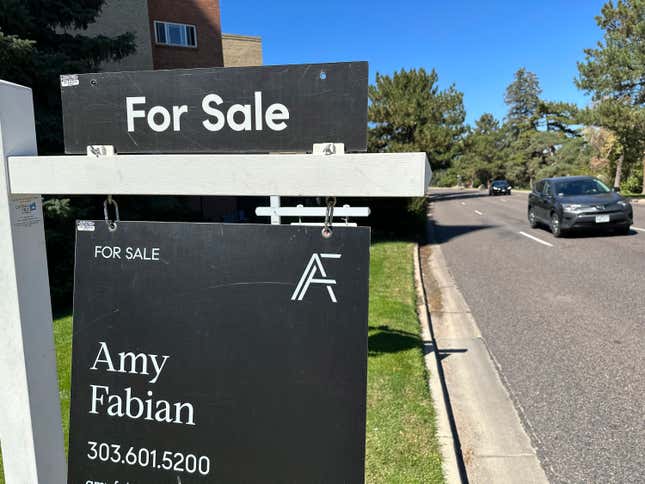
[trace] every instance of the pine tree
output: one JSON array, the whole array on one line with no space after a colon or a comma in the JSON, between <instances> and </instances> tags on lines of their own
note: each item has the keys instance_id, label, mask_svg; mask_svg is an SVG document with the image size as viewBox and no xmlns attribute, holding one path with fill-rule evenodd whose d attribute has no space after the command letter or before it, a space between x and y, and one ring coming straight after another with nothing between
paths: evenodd
<instances>
[{"instance_id":1,"label":"pine tree","mask_svg":"<svg viewBox=\"0 0 645 484\"><path fill-rule=\"evenodd\" d=\"M134 35L128 32L113 38L102 36L91 37L81 34L66 33L66 30L81 31L95 21L105 0L0 0L0 78L33 88L38 144L40 154L60 153L63 149L63 142L59 78L61 74L99 71L100 62L108 60L118 60L134 52Z\"/></svg>"},{"instance_id":2,"label":"pine tree","mask_svg":"<svg viewBox=\"0 0 645 484\"><path fill-rule=\"evenodd\" d=\"M615 4L611 0L602 7L601 14L596 19L598 26L604 30L603 40L599 42L595 48L585 49L585 61L578 63L579 77L575 80L578 87L592 94L595 105L594 119L597 124L615 132L623 148L622 153L626 163L633 157L645 164L645 0L620 0ZM617 182L620 181L619 171L622 167L622 158L617 167ZM641 189L645 194L645 179Z\"/></svg>"},{"instance_id":3,"label":"pine tree","mask_svg":"<svg viewBox=\"0 0 645 484\"><path fill-rule=\"evenodd\" d=\"M528 129L536 129L538 120L541 90L537 76L533 72L527 71L523 66L515 73L513 82L507 87L504 100L509 107L507 118L509 124L514 127L517 131L522 131Z\"/></svg>"},{"instance_id":4,"label":"pine tree","mask_svg":"<svg viewBox=\"0 0 645 484\"><path fill-rule=\"evenodd\" d=\"M368 112L369 121L372 125L369 130L369 151L387 152L408 151L425 151L433 169L448 167L461 150L461 142L465 129L465 110L463 104L463 94L453 86L441 91L438 86L438 75L433 69L429 74L423 68L395 72L393 76L376 74L376 84L369 87L370 106Z\"/></svg>"}]
</instances>

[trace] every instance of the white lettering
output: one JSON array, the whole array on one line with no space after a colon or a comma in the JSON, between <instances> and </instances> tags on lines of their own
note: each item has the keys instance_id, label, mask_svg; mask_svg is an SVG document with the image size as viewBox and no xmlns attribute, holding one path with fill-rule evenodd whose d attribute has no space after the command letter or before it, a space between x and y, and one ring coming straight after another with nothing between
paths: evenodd
<instances>
[{"instance_id":1,"label":"white lettering","mask_svg":"<svg viewBox=\"0 0 645 484\"><path fill-rule=\"evenodd\" d=\"M170 114L168 110L162 106L154 106L148 113L147 120L149 127L153 130L157 132L162 132L167 130L170 125L171 119ZM158 125L155 119L157 114L160 114L162 118L162 122Z\"/></svg>"},{"instance_id":2,"label":"white lettering","mask_svg":"<svg viewBox=\"0 0 645 484\"><path fill-rule=\"evenodd\" d=\"M165 365L165 364L169 357L168 355L162 355L162 360L160 366L157 360L158 355L150 354L150 358L155 371L155 377L148 382L152 384L157 382L159 376Z\"/></svg>"},{"instance_id":3,"label":"white lettering","mask_svg":"<svg viewBox=\"0 0 645 484\"><path fill-rule=\"evenodd\" d=\"M181 418L181 409L186 408L188 412L188 417L185 423L188 425L194 425L194 409L191 403L183 403L179 402L175 404L175 419L174 423L180 424L184 423Z\"/></svg>"},{"instance_id":4,"label":"white lettering","mask_svg":"<svg viewBox=\"0 0 645 484\"><path fill-rule=\"evenodd\" d=\"M224 116L222 112L215 108L210 106L213 102L218 105L222 104L223 101L221 97L216 94L209 94L203 98L202 104L202 108L205 113L210 116L214 116L217 121L213 122L209 120L204 120L202 123L205 128L210 131L218 131L222 129L225 124L225 120Z\"/></svg>"},{"instance_id":5,"label":"white lettering","mask_svg":"<svg viewBox=\"0 0 645 484\"><path fill-rule=\"evenodd\" d=\"M92 403L91 407L90 414L98 414L96 407L96 403L103 404L103 396L97 397L97 390L102 389L107 395L109 392L109 387L105 386L94 385L90 385L92 392Z\"/></svg>"},{"instance_id":6,"label":"white lettering","mask_svg":"<svg viewBox=\"0 0 645 484\"><path fill-rule=\"evenodd\" d=\"M99 351L93 364L89 369L97 371L100 363L107 365L105 371L110 372L149 375L148 368L151 367L154 371L153 378L148 381L152 384L157 382L169 358L169 355L162 355L142 353L126 352L118 352L119 360L118 369L113 362L108 345L104 342L99 342Z\"/></svg>"},{"instance_id":7,"label":"white lettering","mask_svg":"<svg viewBox=\"0 0 645 484\"><path fill-rule=\"evenodd\" d=\"M124 415L122 407L122 401L119 397L114 395L110 395L107 402L113 402L109 406L107 412L108 415L111 416L123 417Z\"/></svg>"},{"instance_id":8,"label":"white lettering","mask_svg":"<svg viewBox=\"0 0 645 484\"><path fill-rule=\"evenodd\" d=\"M243 105L237 104L233 104L229 109L227 113L227 121L230 127L235 131L248 131L252 130L251 117L251 106L247 104ZM235 119L235 114L239 112L243 114L243 121L239 124Z\"/></svg>"},{"instance_id":9,"label":"white lettering","mask_svg":"<svg viewBox=\"0 0 645 484\"><path fill-rule=\"evenodd\" d=\"M254 105L255 111L255 129L259 131L263 130L262 115L262 92L257 91L254 93L255 107Z\"/></svg>"},{"instance_id":10,"label":"white lettering","mask_svg":"<svg viewBox=\"0 0 645 484\"><path fill-rule=\"evenodd\" d=\"M283 120L289 120L289 112L287 108L283 104L279 103L274 103L267 108L266 115L266 123L269 128L275 131L281 131L285 129L287 125ZM276 120L281 121L276 124Z\"/></svg>"},{"instance_id":11,"label":"white lettering","mask_svg":"<svg viewBox=\"0 0 645 484\"><path fill-rule=\"evenodd\" d=\"M131 386L124 389L124 395L112 394L108 386L91 385L91 403L90 414L100 414L104 412L111 417L127 417L131 419L142 419L151 421L189 425L195 425L195 412L192 403L180 402L171 403L163 399L155 400L153 392L149 390L146 393L148 398L142 398L133 394ZM107 397L107 404L104 397Z\"/></svg>"},{"instance_id":12,"label":"white lettering","mask_svg":"<svg viewBox=\"0 0 645 484\"><path fill-rule=\"evenodd\" d=\"M136 397L132 397L132 391L130 387L125 389L126 398L125 413L128 417L133 419L137 419L141 417L144 411L144 406L143 402L140 398ZM136 414L131 411L132 403L137 403L138 409Z\"/></svg>"},{"instance_id":13,"label":"white lettering","mask_svg":"<svg viewBox=\"0 0 645 484\"><path fill-rule=\"evenodd\" d=\"M180 131L180 121L181 115L187 112L188 111L188 107L187 105L183 105L181 106L173 106L173 130L176 131Z\"/></svg>"},{"instance_id":14,"label":"white lettering","mask_svg":"<svg viewBox=\"0 0 645 484\"><path fill-rule=\"evenodd\" d=\"M95 246L94 255L95 258L101 257L105 259L121 259L121 248L117 246L113 247L107 246Z\"/></svg>"},{"instance_id":15,"label":"white lettering","mask_svg":"<svg viewBox=\"0 0 645 484\"><path fill-rule=\"evenodd\" d=\"M120 362L120 370L127 373L136 374L148 375L147 366L147 354L143 353L135 354L132 352L119 352ZM141 361L141 371L137 371L137 361ZM125 360L129 360L129 372L126 368L127 361Z\"/></svg>"},{"instance_id":16,"label":"white lettering","mask_svg":"<svg viewBox=\"0 0 645 484\"><path fill-rule=\"evenodd\" d=\"M97 363L107 363L107 371L112 372L116 371L112 362L108 346L105 342L99 342L100 348L94 363L90 368L92 370L97 370ZM103 359L101 359L101 354L105 355Z\"/></svg>"},{"instance_id":17,"label":"white lettering","mask_svg":"<svg viewBox=\"0 0 645 484\"><path fill-rule=\"evenodd\" d=\"M143 104L146 102L146 98L142 96L138 97L126 97L126 104L127 124L128 132L132 132L135 130L134 125L134 118L145 118L145 111L139 110L134 110L134 104Z\"/></svg>"},{"instance_id":18,"label":"white lettering","mask_svg":"<svg viewBox=\"0 0 645 484\"><path fill-rule=\"evenodd\" d=\"M127 260L134 260L155 261L159 261L159 248L149 248L127 247L125 251L125 256Z\"/></svg>"}]
</instances>

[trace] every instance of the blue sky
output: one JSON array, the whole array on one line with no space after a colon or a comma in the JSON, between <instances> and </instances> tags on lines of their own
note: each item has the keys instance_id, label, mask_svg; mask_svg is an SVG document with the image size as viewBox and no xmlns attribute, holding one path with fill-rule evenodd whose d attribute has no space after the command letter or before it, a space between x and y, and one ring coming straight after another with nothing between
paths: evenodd
<instances>
[{"instance_id":1,"label":"blue sky","mask_svg":"<svg viewBox=\"0 0 645 484\"><path fill-rule=\"evenodd\" d=\"M522 66L538 74L545 99L567 101L585 105L588 99L572 84L577 72L576 62L584 58L583 49L594 46L602 35L594 20L606 0L426 0L378 1L350 0L288 0L278 1L256 0L220 0L223 32L258 35L263 38L264 64L275 64L365 60L369 61L371 83L376 73L389 74L401 68L423 67L437 70L442 88L454 83L463 92L468 122L473 123L483 112L491 112L499 119L507 113L503 100L504 89L512 81L513 73Z\"/></svg>"}]
</instances>

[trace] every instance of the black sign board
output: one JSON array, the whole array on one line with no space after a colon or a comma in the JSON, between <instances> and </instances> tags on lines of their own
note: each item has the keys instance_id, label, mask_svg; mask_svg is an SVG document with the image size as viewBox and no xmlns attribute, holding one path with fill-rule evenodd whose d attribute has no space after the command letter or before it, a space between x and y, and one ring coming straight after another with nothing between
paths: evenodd
<instances>
[{"instance_id":1,"label":"black sign board","mask_svg":"<svg viewBox=\"0 0 645 484\"><path fill-rule=\"evenodd\" d=\"M364 473L369 243L369 228L335 228L331 239L322 238L320 228L264 225L121 222L112 233L104 221L77 223L72 380L69 455L69 483L104 482L164 484L229 482L363 483Z\"/></svg>"},{"instance_id":2,"label":"black sign board","mask_svg":"<svg viewBox=\"0 0 645 484\"><path fill-rule=\"evenodd\" d=\"M60 76L66 153L85 153L88 145L113 145L118 153L259 152L311 151L314 143L333 142L344 143L347 151L366 151L368 66L366 62L314 64L232 68L212 68L104 73Z\"/></svg>"}]
</instances>

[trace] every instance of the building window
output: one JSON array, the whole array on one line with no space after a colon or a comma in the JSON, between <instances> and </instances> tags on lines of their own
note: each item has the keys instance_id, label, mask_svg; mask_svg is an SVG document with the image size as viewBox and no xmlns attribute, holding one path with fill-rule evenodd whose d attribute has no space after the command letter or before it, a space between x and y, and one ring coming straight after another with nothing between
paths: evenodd
<instances>
[{"instance_id":1,"label":"building window","mask_svg":"<svg viewBox=\"0 0 645 484\"><path fill-rule=\"evenodd\" d=\"M187 47L197 47L196 30L195 26L191 25L158 21L154 21L156 41L157 44Z\"/></svg>"}]
</instances>

